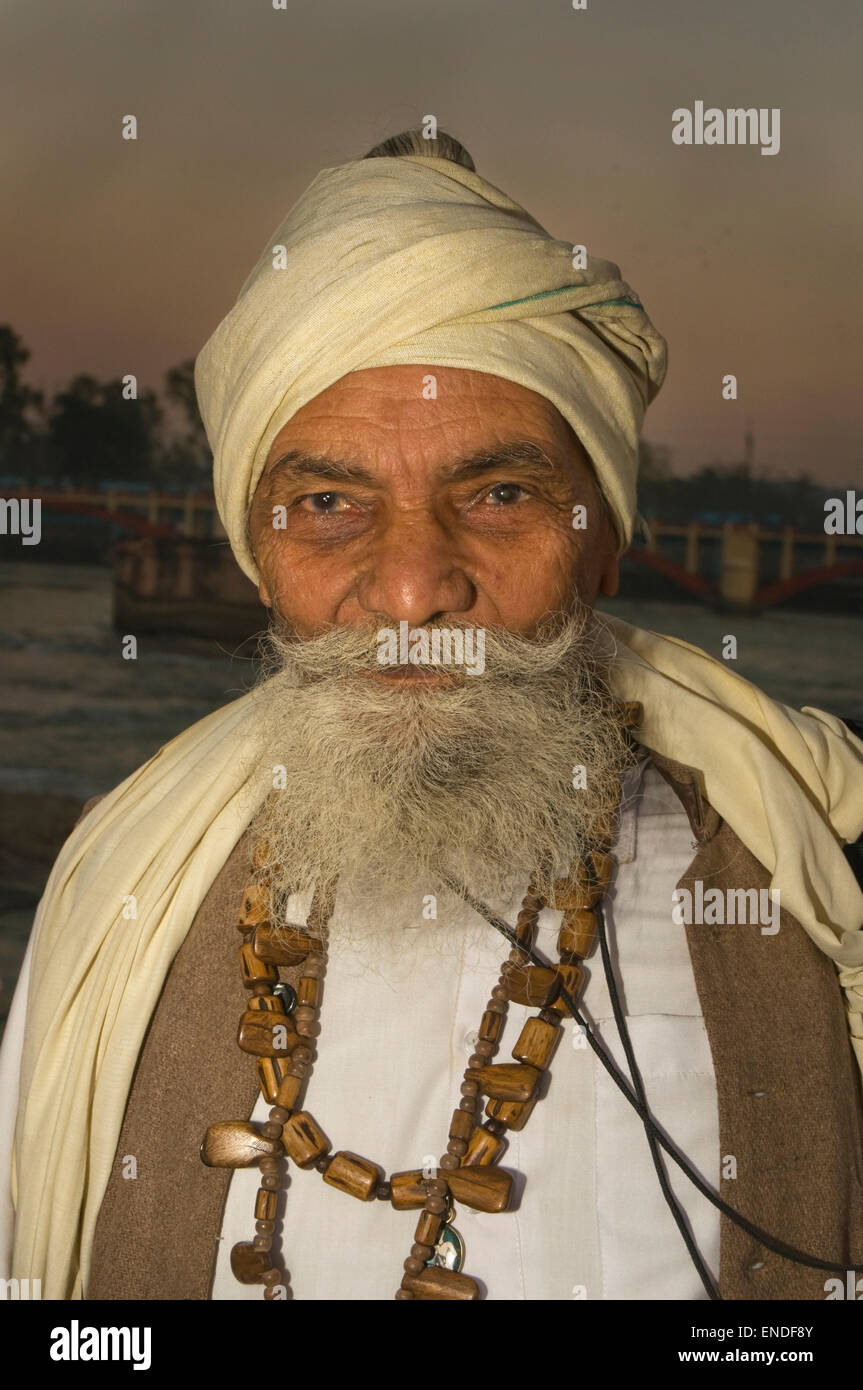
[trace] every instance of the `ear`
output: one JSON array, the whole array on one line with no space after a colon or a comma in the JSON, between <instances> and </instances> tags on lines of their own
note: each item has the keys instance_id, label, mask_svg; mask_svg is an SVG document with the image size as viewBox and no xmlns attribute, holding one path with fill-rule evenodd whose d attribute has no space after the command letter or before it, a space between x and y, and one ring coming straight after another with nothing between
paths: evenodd
<instances>
[{"instance_id":1,"label":"ear","mask_svg":"<svg viewBox=\"0 0 863 1390\"><path fill-rule=\"evenodd\" d=\"M599 578L599 592L608 597L614 597L618 591L619 585L619 557L614 553L604 565Z\"/></svg>"}]
</instances>

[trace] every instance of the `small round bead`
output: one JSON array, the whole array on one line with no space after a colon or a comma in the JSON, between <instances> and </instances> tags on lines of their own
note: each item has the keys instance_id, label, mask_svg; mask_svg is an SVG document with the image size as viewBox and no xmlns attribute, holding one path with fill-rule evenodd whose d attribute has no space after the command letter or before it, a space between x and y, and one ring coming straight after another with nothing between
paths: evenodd
<instances>
[{"instance_id":1,"label":"small round bead","mask_svg":"<svg viewBox=\"0 0 863 1390\"><path fill-rule=\"evenodd\" d=\"M314 1168L320 1173L324 1173L330 1164L332 1156L330 1155L322 1155L316 1161L315 1159Z\"/></svg>"},{"instance_id":2,"label":"small round bead","mask_svg":"<svg viewBox=\"0 0 863 1390\"><path fill-rule=\"evenodd\" d=\"M486 1064L486 1058L477 1053L473 1053L468 1060L468 1067L472 1069L478 1069L484 1067Z\"/></svg>"},{"instance_id":3,"label":"small round bead","mask_svg":"<svg viewBox=\"0 0 863 1390\"><path fill-rule=\"evenodd\" d=\"M292 1061L286 1068L287 1074L298 1079L304 1079L307 1074L307 1069L304 1063Z\"/></svg>"},{"instance_id":4,"label":"small round bead","mask_svg":"<svg viewBox=\"0 0 863 1390\"><path fill-rule=\"evenodd\" d=\"M291 1116L291 1111L284 1107L279 1106L275 1106L270 1109L268 1117L270 1121L284 1125Z\"/></svg>"},{"instance_id":5,"label":"small round bead","mask_svg":"<svg viewBox=\"0 0 863 1390\"><path fill-rule=\"evenodd\" d=\"M476 1109L476 1096L471 1097L467 1096L460 1100L459 1105L459 1109L469 1113L474 1113Z\"/></svg>"},{"instance_id":6,"label":"small round bead","mask_svg":"<svg viewBox=\"0 0 863 1390\"><path fill-rule=\"evenodd\" d=\"M488 1040L480 1039L475 1045L475 1053L482 1057L488 1057L493 1055L495 1051L495 1044Z\"/></svg>"},{"instance_id":7,"label":"small round bead","mask_svg":"<svg viewBox=\"0 0 863 1390\"><path fill-rule=\"evenodd\" d=\"M265 1286L264 1293L264 1299L270 1301L279 1299L281 1295L279 1291L281 1287L285 1288L287 1293L286 1285L281 1285Z\"/></svg>"},{"instance_id":8,"label":"small round bead","mask_svg":"<svg viewBox=\"0 0 863 1390\"><path fill-rule=\"evenodd\" d=\"M280 1283L282 1278L281 1271L274 1267L266 1270L262 1276L262 1282L269 1286L274 1286Z\"/></svg>"},{"instance_id":9,"label":"small round bead","mask_svg":"<svg viewBox=\"0 0 863 1390\"><path fill-rule=\"evenodd\" d=\"M387 1181L383 1181L378 1183L375 1193L375 1197L381 1200L389 1201L391 1197L391 1184Z\"/></svg>"},{"instance_id":10,"label":"small round bead","mask_svg":"<svg viewBox=\"0 0 863 1390\"><path fill-rule=\"evenodd\" d=\"M495 1137L500 1137L506 1133L506 1126L504 1122L493 1118L485 1120L484 1127Z\"/></svg>"},{"instance_id":11,"label":"small round bead","mask_svg":"<svg viewBox=\"0 0 863 1390\"><path fill-rule=\"evenodd\" d=\"M321 1024L316 1021L308 1021L298 1020L296 1026L296 1031L301 1037L308 1038L315 1037L319 1035L321 1031Z\"/></svg>"},{"instance_id":12,"label":"small round bead","mask_svg":"<svg viewBox=\"0 0 863 1390\"><path fill-rule=\"evenodd\" d=\"M303 966L303 974L306 978L319 979L323 973L323 959L319 956L308 956Z\"/></svg>"},{"instance_id":13,"label":"small round bead","mask_svg":"<svg viewBox=\"0 0 863 1390\"><path fill-rule=\"evenodd\" d=\"M292 1060L305 1064L309 1063L313 1057L313 1051L310 1046L301 1045L294 1048L291 1054Z\"/></svg>"},{"instance_id":14,"label":"small round bead","mask_svg":"<svg viewBox=\"0 0 863 1390\"><path fill-rule=\"evenodd\" d=\"M464 1097L476 1097L480 1091L479 1082L464 1080L461 1085L459 1090Z\"/></svg>"},{"instance_id":15,"label":"small round bead","mask_svg":"<svg viewBox=\"0 0 863 1390\"><path fill-rule=\"evenodd\" d=\"M260 1159L258 1165L261 1172L269 1174L274 1174L280 1172L280 1160L275 1157L266 1156Z\"/></svg>"},{"instance_id":16,"label":"small round bead","mask_svg":"<svg viewBox=\"0 0 863 1390\"><path fill-rule=\"evenodd\" d=\"M468 1145L466 1141L459 1139L450 1139L447 1148L448 1153L454 1155L459 1158L463 1157L467 1153Z\"/></svg>"},{"instance_id":17,"label":"small round bead","mask_svg":"<svg viewBox=\"0 0 863 1390\"><path fill-rule=\"evenodd\" d=\"M316 1010L312 1007L308 1005L298 1005L294 1011L293 1016L295 1022L312 1022L315 1018L316 1014Z\"/></svg>"},{"instance_id":18,"label":"small round bead","mask_svg":"<svg viewBox=\"0 0 863 1390\"><path fill-rule=\"evenodd\" d=\"M443 1169L450 1171L459 1167L459 1159L453 1155L447 1153L441 1156L439 1167Z\"/></svg>"},{"instance_id":19,"label":"small round bead","mask_svg":"<svg viewBox=\"0 0 863 1390\"><path fill-rule=\"evenodd\" d=\"M424 1205L424 1209L429 1212L435 1214L440 1214L445 1211L447 1203L445 1197L435 1194L430 1194L426 1199Z\"/></svg>"},{"instance_id":20,"label":"small round bead","mask_svg":"<svg viewBox=\"0 0 863 1390\"><path fill-rule=\"evenodd\" d=\"M506 1002L502 1002L500 998L493 997L487 1002L485 1011L504 1016L507 1012ZM505 993L503 998L508 999Z\"/></svg>"},{"instance_id":21,"label":"small round bead","mask_svg":"<svg viewBox=\"0 0 863 1390\"><path fill-rule=\"evenodd\" d=\"M265 1138L272 1139L277 1139L281 1138L283 1127L280 1123L268 1120L261 1126L261 1133Z\"/></svg>"},{"instance_id":22,"label":"small round bead","mask_svg":"<svg viewBox=\"0 0 863 1390\"><path fill-rule=\"evenodd\" d=\"M395 1300L412 1300L414 1297L413 1293L406 1289L400 1288L395 1295Z\"/></svg>"},{"instance_id":23,"label":"small round bead","mask_svg":"<svg viewBox=\"0 0 863 1390\"><path fill-rule=\"evenodd\" d=\"M410 1253L412 1257L422 1260L424 1262L428 1260L433 1252L433 1246L420 1243L414 1243L411 1247Z\"/></svg>"},{"instance_id":24,"label":"small round bead","mask_svg":"<svg viewBox=\"0 0 863 1390\"><path fill-rule=\"evenodd\" d=\"M279 1176L275 1174L268 1174L261 1177L260 1182L260 1186L266 1190L275 1192L280 1190L281 1186L281 1180Z\"/></svg>"},{"instance_id":25,"label":"small round bead","mask_svg":"<svg viewBox=\"0 0 863 1390\"><path fill-rule=\"evenodd\" d=\"M421 1273L425 1266L424 1260L410 1256L404 1262L403 1267L408 1274L417 1275Z\"/></svg>"},{"instance_id":26,"label":"small round bead","mask_svg":"<svg viewBox=\"0 0 863 1390\"><path fill-rule=\"evenodd\" d=\"M253 1244L254 1249L261 1251L269 1251L272 1247L272 1236L265 1234L259 1234L254 1237Z\"/></svg>"},{"instance_id":27,"label":"small round bead","mask_svg":"<svg viewBox=\"0 0 863 1390\"><path fill-rule=\"evenodd\" d=\"M445 1179L437 1178L428 1180L427 1185L427 1190L429 1194L446 1196L449 1190L449 1186Z\"/></svg>"},{"instance_id":28,"label":"small round bead","mask_svg":"<svg viewBox=\"0 0 863 1390\"><path fill-rule=\"evenodd\" d=\"M272 1235L275 1229L275 1221L265 1220L258 1220L256 1223L256 1232L260 1235Z\"/></svg>"},{"instance_id":29,"label":"small round bead","mask_svg":"<svg viewBox=\"0 0 863 1390\"><path fill-rule=\"evenodd\" d=\"M506 989L502 985L497 985L492 989L491 994L492 998L500 1002L504 1002L508 1000L508 994Z\"/></svg>"}]
</instances>

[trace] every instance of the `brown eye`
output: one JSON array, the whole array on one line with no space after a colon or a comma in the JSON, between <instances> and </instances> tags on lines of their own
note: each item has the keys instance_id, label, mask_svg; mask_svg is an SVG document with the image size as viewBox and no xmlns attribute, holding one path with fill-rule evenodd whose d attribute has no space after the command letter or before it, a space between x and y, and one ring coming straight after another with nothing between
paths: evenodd
<instances>
[{"instance_id":1,"label":"brown eye","mask_svg":"<svg viewBox=\"0 0 863 1390\"><path fill-rule=\"evenodd\" d=\"M509 505L520 500L521 496L526 495L525 490L519 485L509 483L495 485L486 496L489 501L498 506Z\"/></svg>"},{"instance_id":2,"label":"brown eye","mask_svg":"<svg viewBox=\"0 0 863 1390\"><path fill-rule=\"evenodd\" d=\"M324 492L316 494L310 494L298 500L303 504L308 504L308 509L317 514L323 515L331 514L338 509L337 504L343 500L341 494L334 492Z\"/></svg>"}]
</instances>

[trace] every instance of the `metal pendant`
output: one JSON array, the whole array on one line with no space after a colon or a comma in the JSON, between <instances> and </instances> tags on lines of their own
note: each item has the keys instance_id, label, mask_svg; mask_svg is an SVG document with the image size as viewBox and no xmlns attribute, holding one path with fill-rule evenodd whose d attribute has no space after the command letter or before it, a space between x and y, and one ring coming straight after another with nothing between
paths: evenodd
<instances>
[{"instance_id":1,"label":"metal pendant","mask_svg":"<svg viewBox=\"0 0 863 1390\"><path fill-rule=\"evenodd\" d=\"M297 993L293 986L284 982L280 982L273 987L272 993L280 998L283 1007L286 1014L291 1014L296 1006L297 1002Z\"/></svg>"},{"instance_id":2,"label":"metal pendant","mask_svg":"<svg viewBox=\"0 0 863 1390\"><path fill-rule=\"evenodd\" d=\"M430 1258L426 1262L427 1267L439 1267L458 1272L462 1269L465 1259L465 1243L461 1234L451 1223L454 1213L454 1206L449 1204L441 1231Z\"/></svg>"}]
</instances>

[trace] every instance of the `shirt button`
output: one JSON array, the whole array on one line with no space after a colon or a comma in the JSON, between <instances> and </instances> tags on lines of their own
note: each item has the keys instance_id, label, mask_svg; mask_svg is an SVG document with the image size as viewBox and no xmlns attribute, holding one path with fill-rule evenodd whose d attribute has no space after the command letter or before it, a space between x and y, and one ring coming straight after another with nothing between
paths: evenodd
<instances>
[{"instance_id":1,"label":"shirt button","mask_svg":"<svg viewBox=\"0 0 863 1390\"><path fill-rule=\"evenodd\" d=\"M479 1036L477 1030L471 1030L465 1034L463 1044L464 1049L466 1053L471 1054L475 1051L476 1044L479 1040Z\"/></svg>"}]
</instances>

